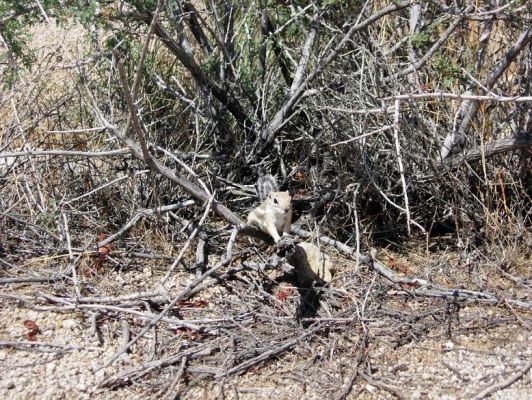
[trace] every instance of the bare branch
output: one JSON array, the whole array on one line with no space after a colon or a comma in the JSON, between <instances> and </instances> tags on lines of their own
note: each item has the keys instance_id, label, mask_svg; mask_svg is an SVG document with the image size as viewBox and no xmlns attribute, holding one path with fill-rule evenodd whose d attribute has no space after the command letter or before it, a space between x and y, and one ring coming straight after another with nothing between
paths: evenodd
<instances>
[{"instance_id":1,"label":"bare branch","mask_svg":"<svg viewBox=\"0 0 532 400\"><path fill-rule=\"evenodd\" d=\"M479 160L482 156L489 157L499 154L520 149L528 149L532 148L532 133L522 133L524 134L519 134L514 137L500 139L490 143L485 144L483 148L477 148L469 150L464 154L459 154L453 157L444 160L444 164L454 167L459 165L465 162L469 162Z\"/></svg>"},{"instance_id":2,"label":"bare branch","mask_svg":"<svg viewBox=\"0 0 532 400\"><path fill-rule=\"evenodd\" d=\"M528 29L522 32L516 41L506 53L505 55L492 70L482 87L491 90L503 73L510 65L521 50L526 47L532 38L532 27L528 27ZM463 115L460 126L449 134L444 141L444 144L442 148L441 155L450 155L451 151L445 151L444 148L453 148L456 143L465 143L467 131L472 120L476 114L478 109L478 104L477 102L465 100L463 105L460 107L460 111Z\"/></svg>"},{"instance_id":3,"label":"bare branch","mask_svg":"<svg viewBox=\"0 0 532 400\"><path fill-rule=\"evenodd\" d=\"M104 369L110 365L115 361L134 344L146 334L146 332L156 325L159 321L163 319L170 310L176 305L178 301L187 297L193 289L197 286L204 280L222 267L230 263L231 259L225 259L222 261L215 265L191 283L170 302L165 307L158 315L154 318L131 340L124 346L110 359L103 365L98 368L98 370Z\"/></svg>"},{"instance_id":4,"label":"bare branch","mask_svg":"<svg viewBox=\"0 0 532 400\"><path fill-rule=\"evenodd\" d=\"M503 96L498 96L493 94L485 95L460 94L441 92L434 93L424 93L414 94L414 93L391 96L381 98L382 101L387 101L399 99L400 100L421 100L438 98L462 100L485 101L491 101L504 103L509 102L514 102L518 103L525 102L532 102L532 96L515 96L511 97Z\"/></svg>"},{"instance_id":5,"label":"bare branch","mask_svg":"<svg viewBox=\"0 0 532 400\"><path fill-rule=\"evenodd\" d=\"M261 141L258 149L256 149L256 154L260 154L274 139L283 125L286 119L290 117L293 112L294 107L304 94L310 82L320 75L326 68L340 53L340 52L351 39L355 33L365 28L386 15L398 10L404 9L410 5L412 1L401 1L384 8L372 15L362 22L351 27L347 33L329 54L326 58L319 62L309 74L296 89L292 84L291 94L273 117L266 130L262 132L260 139Z\"/></svg>"},{"instance_id":6,"label":"bare branch","mask_svg":"<svg viewBox=\"0 0 532 400\"><path fill-rule=\"evenodd\" d=\"M214 192L210 197L204 212L197 225L195 226L193 231L185 243L182 247L181 250L175 260L172 264L163 278L160 283L163 288L164 286L177 265L181 260L192 241L198 233L206 219L211 209L212 202L214 199Z\"/></svg>"},{"instance_id":7,"label":"bare branch","mask_svg":"<svg viewBox=\"0 0 532 400\"><path fill-rule=\"evenodd\" d=\"M114 241L120 237L129 230L143 217L149 216L153 215L157 213L161 213L175 210L189 206L194 204L194 200L188 200L183 202L160 207L155 208L151 209L144 209L139 211L124 225L115 233L109 236L105 239L97 243L97 248L102 247Z\"/></svg>"},{"instance_id":8,"label":"bare branch","mask_svg":"<svg viewBox=\"0 0 532 400\"><path fill-rule=\"evenodd\" d=\"M508 387L523 377L532 367L532 361L529 361L524 367L515 374L507 379L501 382L499 382L486 388L476 395L473 399L476 400L480 400L490 396L497 391L504 389Z\"/></svg>"},{"instance_id":9,"label":"bare branch","mask_svg":"<svg viewBox=\"0 0 532 400\"><path fill-rule=\"evenodd\" d=\"M121 148L121 149L97 152L85 151L54 150L34 150L18 152L8 152L0 153L0 159L6 158L29 157L56 156L64 156L71 157L69 156L84 157L100 157L117 156L130 154L132 152L127 148Z\"/></svg>"},{"instance_id":10,"label":"bare branch","mask_svg":"<svg viewBox=\"0 0 532 400\"><path fill-rule=\"evenodd\" d=\"M182 177L178 177L173 171L156 160L149 152L146 145L144 137L138 118L138 112L135 104L134 104L127 85L127 78L125 75L125 70L121 64L118 52L115 50L114 55L120 73L120 77L124 94L131 112L133 127L140 142L140 148L132 141L123 134L114 126L108 123L99 111L98 116L106 127L112 131L131 148L135 156L142 159L153 170L165 176L178 184L195 198L205 202L209 201L209 194ZM213 203L213 209L225 218L227 221L240 228L241 233L254 236L269 241L269 236L255 228L245 224L234 214L227 208L215 201ZM96 112L97 107L95 102L92 102Z\"/></svg>"},{"instance_id":11,"label":"bare branch","mask_svg":"<svg viewBox=\"0 0 532 400\"><path fill-rule=\"evenodd\" d=\"M458 15L447 29L439 38L436 42L422 58L414 64L406 68L395 75L385 79L385 82L388 83L395 81L396 79L416 71L420 70L428 61L441 46L447 41L450 36L460 23L464 17ZM464 12L467 13L473 9L473 5L469 5Z\"/></svg>"},{"instance_id":12,"label":"bare branch","mask_svg":"<svg viewBox=\"0 0 532 400\"><path fill-rule=\"evenodd\" d=\"M125 97L129 108L131 120L133 124L133 129L139 141L144 161L150 166L151 164L152 157L148 150L144 133L140 124L137 106L136 105L132 94L129 89L127 79L126 71L121 62L118 50L114 49L113 54L118 70L124 96ZM126 130L128 125L126 124Z\"/></svg>"},{"instance_id":13,"label":"bare branch","mask_svg":"<svg viewBox=\"0 0 532 400\"><path fill-rule=\"evenodd\" d=\"M253 124L238 101L227 90L223 89L208 77L190 54L178 43L174 40L157 20L154 25L154 32L165 45L188 70L199 85L207 88L221 104L222 102L236 119L240 125L247 129L251 128ZM152 19L150 14L134 14L134 17L148 24L151 24Z\"/></svg>"},{"instance_id":14,"label":"bare branch","mask_svg":"<svg viewBox=\"0 0 532 400\"><path fill-rule=\"evenodd\" d=\"M304 77L304 73L307 67L310 57L311 51L314 45L315 40L318 32L319 26L319 15L316 13L313 20L310 24L310 26L306 41L302 47L300 60L299 60L292 84L288 93L289 97L293 96L296 90L300 87Z\"/></svg>"}]
</instances>

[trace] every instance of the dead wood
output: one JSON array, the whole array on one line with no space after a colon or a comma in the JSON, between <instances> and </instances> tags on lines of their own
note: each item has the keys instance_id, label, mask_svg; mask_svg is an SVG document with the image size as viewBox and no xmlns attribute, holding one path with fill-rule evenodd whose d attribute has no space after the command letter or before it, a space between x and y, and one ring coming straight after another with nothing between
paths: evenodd
<instances>
[{"instance_id":1,"label":"dead wood","mask_svg":"<svg viewBox=\"0 0 532 400\"><path fill-rule=\"evenodd\" d=\"M405 399L404 395L401 392L398 388L390 384L384 383L380 381L373 378L373 377L362 371L359 371L358 374L367 382L371 385L381 389L390 393L395 397L399 399Z\"/></svg>"},{"instance_id":2,"label":"dead wood","mask_svg":"<svg viewBox=\"0 0 532 400\"><path fill-rule=\"evenodd\" d=\"M323 60L316 66L312 70L304 80L296 87L292 83L290 94L283 104L275 114L269 123L267 128L260 134L260 142L255 142L255 154L260 155L272 142L283 126L293 113L295 105L299 102L307 89L310 83L320 75L340 53L340 52L356 32L366 28L374 22L387 15L395 11L408 7L412 3L409 1L402 1L391 5L380 10L361 22L352 26L345 35ZM303 53L301 65L306 65L305 59L309 56ZM316 26L312 26L308 38L312 39L313 35L312 33L316 28Z\"/></svg>"},{"instance_id":3,"label":"dead wood","mask_svg":"<svg viewBox=\"0 0 532 400\"><path fill-rule=\"evenodd\" d=\"M190 72L196 81L201 86L205 86L216 98L222 104L228 109L242 126L247 129L253 125L246 114L241 104L231 94L224 90L215 82L207 76L190 53L183 48L183 46L173 39L171 35L167 32L159 22L155 21L154 26L154 33L176 57ZM144 22L149 26L153 20L153 15L146 13L133 13L128 15L129 16Z\"/></svg>"},{"instance_id":4,"label":"dead wood","mask_svg":"<svg viewBox=\"0 0 532 400\"><path fill-rule=\"evenodd\" d=\"M356 379L359 375L359 367L364 361L367 355L368 351L368 337L366 333L361 339L360 337L357 347L357 351L355 359L353 361L352 368L353 372L348 382L342 390L335 396L335 400L342 400L346 398L350 393L352 389L354 383Z\"/></svg>"},{"instance_id":5,"label":"dead wood","mask_svg":"<svg viewBox=\"0 0 532 400\"><path fill-rule=\"evenodd\" d=\"M138 146L135 142L128 138L115 126L109 123L99 111L97 115L107 128L128 145L136 157L146 162L150 168L156 172L161 174L177 184L196 199L205 202L209 200L208 194L184 178L179 176L173 171L154 158L147 150L147 147L143 152L142 145ZM230 210L213 199L212 208L230 223L239 228L239 233L261 239L267 242L271 240L268 235L252 226L246 224ZM140 137L143 137L140 125L137 125ZM133 118L134 122L138 118Z\"/></svg>"},{"instance_id":6,"label":"dead wood","mask_svg":"<svg viewBox=\"0 0 532 400\"><path fill-rule=\"evenodd\" d=\"M522 149L529 152L530 147L532 147L532 133L521 133L514 137L501 139L486 144L481 148L477 148L468 150L463 154L459 154L453 157L446 159L444 163L455 167L465 162L477 161L483 157L490 157L499 154Z\"/></svg>"},{"instance_id":7,"label":"dead wood","mask_svg":"<svg viewBox=\"0 0 532 400\"><path fill-rule=\"evenodd\" d=\"M481 88L481 92L490 92L504 72L511 64L515 59L519 52L527 48L528 44L532 38L532 29L530 27L523 31L512 46L508 49L506 53L492 69ZM479 102L465 100L462 109L463 116L455 130L449 133L449 135L445 140L441 151L442 159L452 153L456 153L457 149L453 150L456 147L463 148L467 138L466 136L470 123L475 116L478 110ZM445 151L446 148L452 151Z\"/></svg>"},{"instance_id":8,"label":"dead wood","mask_svg":"<svg viewBox=\"0 0 532 400\"><path fill-rule=\"evenodd\" d=\"M190 359L200 358L209 355L217 349L208 346L204 346L199 348L195 348L191 350L187 350L173 356L153 361L145 364L140 367L126 370L115 376L109 378L105 380L100 384L100 388L115 388L128 383L133 380L142 378L145 375L159 369L176 364L180 361L183 363L183 358Z\"/></svg>"},{"instance_id":9,"label":"dead wood","mask_svg":"<svg viewBox=\"0 0 532 400\"><path fill-rule=\"evenodd\" d=\"M357 254L355 249L335 240L325 236L321 236L317 238L323 243L336 248L345 254L358 259L361 263L365 264L377 272L383 277L395 284L405 284L412 287L412 289L407 289L399 287L398 293L404 293L413 296L418 296L433 297L457 301L473 301L490 304L498 304L504 301L516 306L527 309L532 309L532 304L528 302L514 299L501 298L492 294L455 288L456 289L447 289L434 284L424 279L414 278L398 275L383 264L369 255L361 254ZM312 237L312 234L299 228L293 227L291 231L303 237Z\"/></svg>"},{"instance_id":10,"label":"dead wood","mask_svg":"<svg viewBox=\"0 0 532 400\"><path fill-rule=\"evenodd\" d=\"M477 400L483 399L488 397L500 390L501 390L511 385L524 376L532 367L532 361L530 361L519 371L507 379L503 381L499 382L487 387L475 396L474 399Z\"/></svg>"}]
</instances>

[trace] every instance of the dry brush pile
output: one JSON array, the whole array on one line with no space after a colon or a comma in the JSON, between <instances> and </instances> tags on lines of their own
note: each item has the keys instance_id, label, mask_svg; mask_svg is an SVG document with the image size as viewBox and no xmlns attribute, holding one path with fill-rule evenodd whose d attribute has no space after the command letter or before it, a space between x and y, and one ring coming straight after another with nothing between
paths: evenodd
<instances>
[{"instance_id":1,"label":"dry brush pile","mask_svg":"<svg viewBox=\"0 0 532 400\"><path fill-rule=\"evenodd\" d=\"M239 379L273 372L309 386L309 392L342 399L369 384L394 397L410 397L377 365L391 355L382 351L436 337L446 340L507 324L529 326L530 198L531 95L532 69L530 14L526 2L406 1L219 1L157 1L90 2L88 9L74 9L84 25L73 24L73 15L46 2L6 14L0 25L5 90L0 97L1 140L0 145L0 295L7 304L53 313L76 313L83 319L87 335L102 344L120 337L120 346L96 368L105 371L131 352L139 355L137 362L96 382L101 392L134 384L157 396L191 395L206 382L225 382L230 389ZM257 201L252 186L263 173L275 174L293 197L295 239L314 238L335 261L337 272L332 284L299 289L292 271L286 265L281 246L268 246L265 235L242 222ZM42 21L35 29L31 65L24 68L6 28L27 13L36 13ZM496 384L466 389L482 398L502 388ZM527 373L531 363L524 359L515 381ZM27 348L31 343L3 342L2 347ZM30 320L28 342L40 336ZM56 27L55 20L70 25L70 31ZM373 245L381 254L367 254Z\"/></svg>"}]
</instances>

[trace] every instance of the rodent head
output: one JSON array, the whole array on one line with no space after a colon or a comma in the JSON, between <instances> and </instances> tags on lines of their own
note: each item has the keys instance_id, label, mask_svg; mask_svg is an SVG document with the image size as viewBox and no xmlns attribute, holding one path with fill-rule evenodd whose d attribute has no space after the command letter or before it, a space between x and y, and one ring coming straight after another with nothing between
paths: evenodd
<instances>
[{"instance_id":1,"label":"rodent head","mask_svg":"<svg viewBox=\"0 0 532 400\"><path fill-rule=\"evenodd\" d=\"M267 198L269 203L271 204L272 208L280 212L287 213L291 208L291 197L288 191L282 192L270 192Z\"/></svg>"}]
</instances>

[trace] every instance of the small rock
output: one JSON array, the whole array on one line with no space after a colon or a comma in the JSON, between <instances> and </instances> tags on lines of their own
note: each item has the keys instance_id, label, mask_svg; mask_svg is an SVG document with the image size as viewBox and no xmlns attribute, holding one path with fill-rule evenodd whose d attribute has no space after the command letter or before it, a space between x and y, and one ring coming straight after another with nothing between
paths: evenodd
<instances>
[{"instance_id":1,"label":"small rock","mask_svg":"<svg viewBox=\"0 0 532 400\"><path fill-rule=\"evenodd\" d=\"M144 276L149 278L150 277L152 276L152 272L151 268L144 268L143 271Z\"/></svg>"},{"instance_id":2,"label":"small rock","mask_svg":"<svg viewBox=\"0 0 532 400\"><path fill-rule=\"evenodd\" d=\"M56 364L52 362L51 362L46 365L46 375L51 376L54 372L56 368Z\"/></svg>"},{"instance_id":3,"label":"small rock","mask_svg":"<svg viewBox=\"0 0 532 400\"><path fill-rule=\"evenodd\" d=\"M71 330L77 327L77 325L78 325L76 321L72 319L67 319L62 321L62 327L65 329L69 329Z\"/></svg>"},{"instance_id":4,"label":"small rock","mask_svg":"<svg viewBox=\"0 0 532 400\"><path fill-rule=\"evenodd\" d=\"M376 390L377 389L373 386L369 384L367 384L366 383L365 388L369 393L375 394Z\"/></svg>"},{"instance_id":5,"label":"small rock","mask_svg":"<svg viewBox=\"0 0 532 400\"><path fill-rule=\"evenodd\" d=\"M334 272L334 266L329 256L321 251L319 247L311 243L304 242L297 245L296 244L294 253L288 258L288 262L295 267L297 279L300 285L304 287L310 286L314 280L321 280L327 283L330 283L332 279L332 272Z\"/></svg>"}]
</instances>

